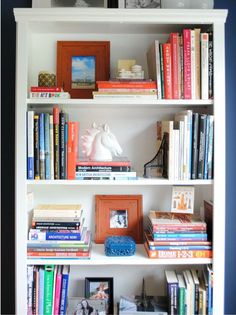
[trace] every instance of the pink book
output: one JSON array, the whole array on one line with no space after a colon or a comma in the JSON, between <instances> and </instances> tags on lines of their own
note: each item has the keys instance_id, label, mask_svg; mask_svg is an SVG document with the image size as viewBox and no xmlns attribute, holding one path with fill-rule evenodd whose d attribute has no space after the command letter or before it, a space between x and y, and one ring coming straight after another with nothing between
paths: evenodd
<instances>
[{"instance_id":1,"label":"pink book","mask_svg":"<svg viewBox=\"0 0 236 315\"><path fill-rule=\"evenodd\" d=\"M58 265L58 271L56 277L56 283L54 299L54 310L53 315L59 315L60 300L61 286L62 278L61 269Z\"/></svg>"},{"instance_id":2,"label":"pink book","mask_svg":"<svg viewBox=\"0 0 236 315\"><path fill-rule=\"evenodd\" d=\"M184 64L184 99L191 99L192 95L191 94L191 30L189 29L184 29L183 32L183 44Z\"/></svg>"},{"instance_id":3,"label":"pink book","mask_svg":"<svg viewBox=\"0 0 236 315\"><path fill-rule=\"evenodd\" d=\"M170 36L171 50L172 70L172 89L173 99L180 99L180 94L179 75L179 34L177 33L171 33Z\"/></svg>"}]
</instances>

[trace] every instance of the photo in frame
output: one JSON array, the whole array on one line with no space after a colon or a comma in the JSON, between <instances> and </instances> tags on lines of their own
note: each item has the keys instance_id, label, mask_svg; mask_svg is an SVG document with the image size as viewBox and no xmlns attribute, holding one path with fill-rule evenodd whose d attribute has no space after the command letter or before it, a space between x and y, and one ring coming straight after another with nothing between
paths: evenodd
<instances>
[{"instance_id":1,"label":"photo in frame","mask_svg":"<svg viewBox=\"0 0 236 315\"><path fill-rule=\"evenodd\" d=\"M173 186L172 189L172 197L171 208L171 212L178 213L180 213L193 214L194 210L194 186Z\"/></svg>"},{"instance_id":2,"label":"photo in frame","mask_svg":"<svg viewBox=\"0 0 236 315\"><path fill-rule=\"evenodd\" d=\"M103 244L107 236L130 236L134 239L136 243L143 243L143 222L142 199L142 195L95 195L95 216L96 224L95 239L95 243Z\"/></svg>"},{"instance_id":3,"label":"photo in frame","mask_svg":"<svg viewBox=\"0 0 236 315\"><path fill-rule=\"evenodd\" d=\"M160 9L161 7L161 0L119 0L118 2L119 8L134 9Z\"/></svg>"},{"instance_id":4,"label":"photo in frame","mask_svg":"<svg viewBox=\"0 0 236 315\"><path fill-rule=\"evenodd\" d=\"M32 7L35 8L45 8L64 7L80 7L78 8L88 7L107 8L109 0L95 0L97 1L91 0L32 0Z\"/></svg>"},{"instance_id":5,"label":"photo in frame","mask_svg":"<svg viewBox=\"0 0 236 315\"><path fill-rule=\"evenodd\" d=\"M113 314L113 309L114 305L113 298L113 278L109 277L105 278L99 277L94 278L88 277L90 278L85 278L85 297L88 299L93 300L97 300L97 299L106 301L107 308L106 311L107 314Z\"/></svg>"},{"instance_id":6,"label":"photo in frame","mask_svg":"<svg viewBox=\"0 0 236 315\"><path fill-rule=\"evenodd\" d=\"M63 87L64 91L70 93L71 98L85 99L89 98L93 98L92 92L97 89L96 85L96 81L105 81L109 80L110 74L110 41L57 41L57 86Z\"/></svg>"},{"instance_id":7,"label":"photo in frame","mask_svg":"<svg viewBox=\"0 0 236 315\"><path fill-rule=\"evenodd\" d=\"M106 315L107 313L107 304L105 300L103 299L88 299L81 297L69 297L68 300L68 305L66 313L68 315L82 315L86 314L93 315Z\"/></svg>"}]
</instances>

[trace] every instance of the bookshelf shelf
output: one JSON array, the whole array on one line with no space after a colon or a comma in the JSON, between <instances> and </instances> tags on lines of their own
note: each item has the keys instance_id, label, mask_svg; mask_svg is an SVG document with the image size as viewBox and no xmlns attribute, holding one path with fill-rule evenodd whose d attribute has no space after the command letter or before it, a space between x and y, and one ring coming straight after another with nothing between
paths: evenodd
<instances>
[{"instance_id":1,"label":"bookshelf shelf","mask_svg":"<svg viewBox=\"0 0 236 315\"><path fill-rule=\"evenodd\" d=\"M130 266L161 265L191 265L208 264L212 262L212 259L179 259L175 260L171 259L148 259L147 255L143 245L137 245L137 250L135 256L125 257L109 257L105 256L104 251L104 245L96 244L92 244L91 259L80 259L82 260L76 259L47 259L47 264L70 265L74 265L97 266L127 266L132 265ZM45 264L45 259L28 259L27 262L28 265L35 264L40 265Z\"/></svg>"}]
</instances>

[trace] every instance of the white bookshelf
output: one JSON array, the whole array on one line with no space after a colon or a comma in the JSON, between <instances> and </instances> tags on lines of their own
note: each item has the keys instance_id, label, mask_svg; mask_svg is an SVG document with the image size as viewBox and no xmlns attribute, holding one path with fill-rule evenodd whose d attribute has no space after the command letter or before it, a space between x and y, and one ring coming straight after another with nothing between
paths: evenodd
<instances>
[{"instance_id":1,"label":"white bookshelf","mask_svg":"<svg viewBox=\"0 0 236 315\"><path fill-rule=\"evenodd\" d=\"M27 264L71 264L69 296L83 294L83 278L90 276L113 276L115 284L115 301L123 294L139 293L143 276L149 280L149 294L164 295L164 269L182 270L188 265L198 268L212 261L214 270L214 315L224 314L224 274L225 264L224 257L225 235L225 96L224 75L225 71L224 60L224 25L227 14L226 10L147 10L64 8L55 8L51 9L14 9L17 26L16 109L16 197L15 215L16 254L16 314L27 314ZM171 197L171 186L178 185L195 185L196 210L201 207L204 199L214 199L214 236L214 259L186 259L166 260L148 259L142 245L138 245L136 255L128 258L106 257L103 252L103 245L93 244L91 260L43 259L27 259L27 234L28 228L27 191L34 192L34 203L56 203L71 202L82 203L87 215L87 225L94 232L94 194L142 194L144 216L152 209L168 209ZM107 122L140 176L143 174L143 165L154 157L156 150L156 133L155 124L157 120L169 120L179 111L187 108L214 114L215 120L214 167L214 180L173 181L165 179L145 179L141 177L137 180L123 181L87 181L51 180L32 181L26 180L26 113L28 109L37 111L50 110L56 103L68 113L71 120L80 121L80 131L82 135L93 121ZM199 26L203 28L212 27L214 34L214 100L158 100L154 101L120 100L84 100L80 99L54 100L28 99L29 86L37 86L38 71L45 70L56 72L56 40L109 40L111 44L111 76L114 76L117 59L134 58L147 70L146 59L146 50L155 39L165 42L170 32L182 30L186 24L190 27ZM78 282L80 287L77 292Z\"/></svg>"}]
</instances>

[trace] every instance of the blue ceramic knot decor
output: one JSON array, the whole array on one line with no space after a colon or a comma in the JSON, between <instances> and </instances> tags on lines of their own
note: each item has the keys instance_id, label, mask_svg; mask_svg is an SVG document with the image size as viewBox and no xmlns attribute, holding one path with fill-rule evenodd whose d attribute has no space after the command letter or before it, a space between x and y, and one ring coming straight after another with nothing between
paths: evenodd
<instances>
[{"instance_id":1,"label":"blue ceramic knot decor","mask_svg":"<svg viewBox=\"0 0 236 315\"><path fill-rule=\"evenodd\" d=\"M107 237L104 244L105 248L105 255L110 256L131 256L135 254L136 248L136 244L133 238L129 236L111 236Z\"/></svg>"}]
</instances>

